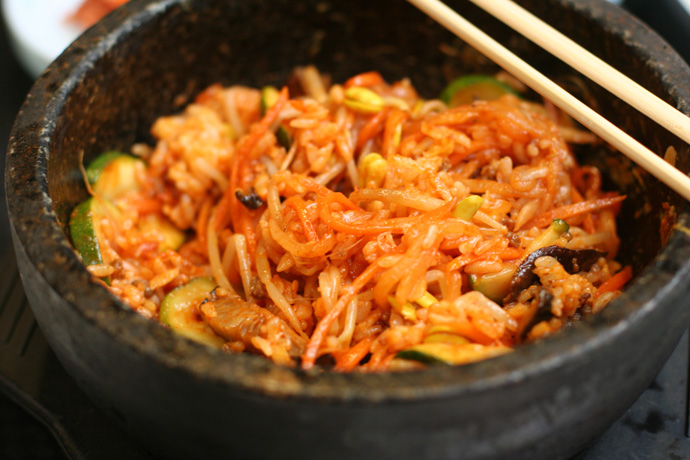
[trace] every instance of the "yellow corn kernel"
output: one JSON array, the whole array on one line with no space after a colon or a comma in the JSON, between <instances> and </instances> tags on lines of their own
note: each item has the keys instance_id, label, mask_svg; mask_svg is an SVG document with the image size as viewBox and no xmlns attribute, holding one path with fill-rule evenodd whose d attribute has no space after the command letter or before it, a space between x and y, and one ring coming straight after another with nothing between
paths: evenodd
<instances>
[{"instance_id":1,"label":"yellow corn kernel","mask_svg":"<svg viewBox=\"0 0 690 460\"><path fill-rule=\"evenodd\" d=\"M370 153L363 158L360 166L361 170L362 185L365 187L371 185L378 187L382 185L386 175L387 169L387 162L379 153Z\"/></svg>"},{"instance_id":2,"label":"yellow corn kernel","mask_svg":"<svg viewBox=\"0 0 690 460\"><path fill-rule=\"evenodd\" d=\"M345 98L343 102L345 105L353 110L368 113L376 113L382 110L385 104L384 99L379 95L373 91L362 87L350 87L345 92Z\"/></svg>"}]
</instances>

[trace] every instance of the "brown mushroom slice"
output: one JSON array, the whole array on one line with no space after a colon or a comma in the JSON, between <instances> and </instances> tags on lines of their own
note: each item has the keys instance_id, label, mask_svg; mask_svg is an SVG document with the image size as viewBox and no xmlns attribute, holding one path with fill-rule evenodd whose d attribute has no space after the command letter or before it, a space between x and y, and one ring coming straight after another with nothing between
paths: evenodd
<instances>
[{"instance_id":1,"label":"brown mushroom slice","mask_svg":"<svg viewBox=\"0 0 690 460\"><path fill-rule=\"evenodd\" d=\"M533 283L536 276L533 271L535 267L535 262L539 257L548 256L554 257L563 267L567 272L572 274L588 270L601 257L605 257L606 253L597 250L589 249L570 249L554 245L538 249L529 254L520 265L513 276L510 287L509 293L504 302L504 304L514 301L521 292L529 287Z\"/></svg>"}]
</instances>

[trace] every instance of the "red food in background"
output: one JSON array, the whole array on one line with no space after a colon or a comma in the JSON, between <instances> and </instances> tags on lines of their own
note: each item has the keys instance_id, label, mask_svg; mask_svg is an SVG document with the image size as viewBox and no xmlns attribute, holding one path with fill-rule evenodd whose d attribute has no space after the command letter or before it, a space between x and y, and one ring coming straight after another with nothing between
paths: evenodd
<instances>
[{"instance_id":1,"label":"red food in background","mask_svg":"<svg viewBox=\"0 0 690 460\"><path fill-rule=\"evenodd\" d=\"M118 7L126 3L129 0L86 0L74 14L70 19L80 24L85 27L89 27L95 23L107 14Z\"/></svg>"}]
</instances>

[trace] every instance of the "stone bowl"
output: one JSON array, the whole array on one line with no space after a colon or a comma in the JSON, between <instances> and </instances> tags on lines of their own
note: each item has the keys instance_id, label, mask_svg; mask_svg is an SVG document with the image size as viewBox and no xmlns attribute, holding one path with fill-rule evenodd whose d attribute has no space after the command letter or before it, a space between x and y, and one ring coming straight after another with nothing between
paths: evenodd
<instances>
[{"instance_id":1,"label":"stone bowl","mask_svg":"<svg viewBox=\"0 0 690 460\"><path fill-rule=\"evenodd\" d=\"M409 5L398 0L290 0L134 0L86 32L55 61L37 81L15 121L7 158L6 189L17 259L29 300L41 329L67 371L100 408L159 458L364 459L567 459L585 447L629 407L657 373L690 323L690 234L686 201L604 145L578 153L582 161L597 164L607 172L607 186L621 189L628 195L619 220L623 242L620 259L634 267L635 277L622 295L602 312L549 339L520 347L510 355L460 367L435 367L419 372L372 375L283 368L255 355L229 355L192 342L134 313L90 276L71 246L66 225L73 206L88 197L78 167L82 153L86 162L105 150L128 148L133 142L150 141L149 127L158 116L175 112L211 83L252 85L281 84L296 65L314 64L337 82L362 71L379 69L389 82L408 75L424 96L434 97L453 76L473 72L496 72L496 67ZM690 69L660 37L621 9L598 0L524 0L520 3L679 109L690 112ZM588 88L583 94L602 114L662 156L670 145L677 150L676 166L688 172L689 146L555 59L461 0L449 4L539 69L571 89Z\"/></svg>"}]
</instances>

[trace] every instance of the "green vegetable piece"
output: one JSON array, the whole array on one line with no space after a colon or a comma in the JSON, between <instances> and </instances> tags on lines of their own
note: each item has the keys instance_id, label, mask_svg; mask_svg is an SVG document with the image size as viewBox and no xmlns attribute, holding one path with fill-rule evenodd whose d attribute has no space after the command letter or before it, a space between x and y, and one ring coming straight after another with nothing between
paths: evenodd
<instances>
[{"instance_id":1,"label":"green vegetable piece","mask_svg":"<svg viewBox=\"0 0 690 460\"><path fill-rule=\"evenodd\" d=\"M426 344L420 344L413 347L399 351L396 355L396 360L397 358L408 360L421 362L427 364L442 364L449 365L450 363L436 356L421 346ZM439 345L437 344L427 344L430 345Z\"/></svg>"},{"instance_id":2,"label":"green vegetable piece","mask_svg":"<svg viewBox=\"0 0 690 460\"><path fill-rule=\"evenodd\" d=\"M475 195L470 195L462 200L456 207L453 213L454 217L460 218L466 221L470 221L474 215L479 209L485 200L481 196Z\"/></svg>"},{"instance_id":3,"label":"green vegetable piece","mask_svg":"<svg viewBox=\"0 0 690 460\"><path fill-rule=\"evenodd\" d=\"M484 75L467 75L454 80L444 89L439 98L450 107L454 107L466 104L470 104L476 100L493 100L507 94L519 95L512 87L492 77Z\"/></svg>"},{"instance_id":4,"label":"green vegetable piece","mask_svg":"<svg viewBox=\"0 0 690 460\"><path fill-rule=\"evenodd\" d=\"M168 249L177 250L183 245L186 239L185 233L176 228L172 223L163 216L156 214L148 214L140 217L136 227L142 232L151 231L157 231L163 238L163 240L159 246L159 251L163 251Z\"/></svg>"},{"instance_id":5,"label":"green vegetable piece","mask_svg":"<svg viewBox=\"0 0 690 460\"><path fill-rule=\"evenodd\" d=\"M86 169L86 173L88 182L92 185L96 183L103 169L112 161L116 158L122 156L127 155L123 153L116 151L111 151L102 154L92 161Z\"/></svg>"},{"instance_id":6,"label":"green vegetable piece","mask_svg":"<svg viewBox=\"0 0 690 460\"><path fill-rule=\"evenodd\" d=\"M506 347L483 347L482 345L470 343L461 343L433 342L431 343L421 343L400 351L396 354L396 358L418 361L428 364L436 364L455 365L464 364L504 354L511 350Z\"/></svg>"},{"instance_id":7,"label":"green vegetable piece","mask_svg":"<svg viewBox=\"0 0 690 460\"><path fill-rule=\"evenodd\" d=\"M267 86L261 89L261 99L260 103L261 115L265 116L267 110L276 104L280 94L277 88L271 86ZM283 126L279 126L276 132L276 137L280 145L289 150L293 141L290 135Z\"/></svg>"},{"instance_id":8,"label":"green vegetable piece","mask_svg":"<svg viewBox=\"0 0 690 460\"><path fill-rule=\"evenodd\" d=\"M216 335L208 324L204 322L199 312L199 306L218 285L212 277L202 277L190 280L185 284L174 289L163 299L159 314L160 321L178 333L190 339L203 344L219 347L224 344L225 340Z\"/></svg>"},{"instance_id":9,"label":"green vegetable piece","mask_svg":"<svg viewBox=\"0 0 690 460\"><path fill-rule=\"evenodd\" d=\"M563 219L554 219L550 225L539 237L535 238L525 251L525 257L538 249L552 245L565 233L569 231L569 226Z\"/></svg>"},{"instance_id":10,"label":"green vegetable piece","mask_svg":"<svg viewBox=\"0 0 690 460\"><path fill-rule=\"evenodd\" d=\"M424 343L441 343L462 344L466 344L470 341L464 337L454 333L450 332L438 332L436 333L430 334L424 339Z\"/></svg>"},{"instance_id":11,"label":"green vegetable piece","mask_svg":"<svg viewBox=\"0 0 690 460\"><path fill-rule=\"evenodd\" d=\"M139 191L141 186L137 180L136 169L141 167L145 164L141 159L119 152L111 151L98 156L86 169L87 178L95 193L104 200L113 202L129 193ZM137 225L138 229L143 232L155 230L164 238L158 250L172 249L177 251L185 241L185 233L173 226L165 217L155 214L149 214L141 217ZM115 211L110 213L112 218L119 213ZM116 209L111 204L110 209Z\"/></svg>"},{"instance_id":12,"label":"green vegetable piece","mask_svg":"<svg viewBox=\"0 0 690 460\"><path fill-rule=\"evenodd\" d=\"M144 164L143 160L129 155L118 152L108 152L99 156L87 167L86 172L87 178L95 193L106 200L113 201L123 196L128 193L139 190L140 185L137 179L136 169Z\"/></svg>"},{"instance_id":13,"label":"green vegetable piece","mask_svg":"<svg viewBox=\"0 0 690 460\"><path fill-rule=\"evenodd\" d=\"M511 282L517 267L509 266L498 272L486 274L480 276L474 275L469 275L469 284L472 289L480 292L493 301L497 303L502 303L503 299L508 295L510 288Z\"/></svg>"},{"instance_id":14,"label":"green vegetable piece","mask_svg":"<svg viewBox=\"0 0 690 460\"><path fill-rule=\"evenodd\" d=\"M71 215L69 225L73 245L80 255L85 265L103 264L103 260L100 248L99 238L96 229L97 225L94 224L94 211L93 206L96 201L94 198L89 198L74 209Z\"/></svg>"},{"instance_id":15,"label":"green vegetable piece","mask_svg":"<svg viewBox=\"0 0 690 460\"><path fill-rule=\"evenodd\" d=\"M269 108L275 105L278 100L280 93L278 89L272 86L265 86L261 91L261 97L260 101L261 115L264 117Z\"/></svg>"},{"instance_id":16,"label":"green vegetable piece","mask_svg":"<svg viewBox=\"0 0 690 460\"><path fill-rule=\"evenodd\" d=\"M290 135L287 131L283 126L279 126L276 132L276 137L279 144L287 150L290 149L293 141Z\"/></svg>"},{"instance_id":17,"label":"green vegetable piece","mask_svg":"<svg viewBox=\"0 0 690 460\"><path fill-rule=\"evenodd\" d=\"M103 264L104 260L102 254L101 249L104 239L100 227L100 222L104 217L106 212L114 216L118 216L119 212L115 207L92 197L78 205L73 211L70 217L69 226L72 243L86 266L93 265ZM107 276L104 280L108 285L110 281ZM104 206L108 207L107 212Z\"/></svg>"}]
</instances>

